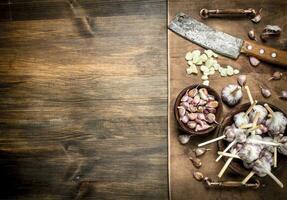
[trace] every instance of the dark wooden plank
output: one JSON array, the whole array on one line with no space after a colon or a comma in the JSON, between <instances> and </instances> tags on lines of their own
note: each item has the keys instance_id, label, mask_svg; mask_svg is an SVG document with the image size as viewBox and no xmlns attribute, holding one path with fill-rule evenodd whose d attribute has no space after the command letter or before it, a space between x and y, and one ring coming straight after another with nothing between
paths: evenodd
<instances>
[{"instance_id":1,"label":"dark wooden plank","mask_svg":"<svg viewBox=\"0 0 287 200\"><path fill-rule=\"evenodd\" d=\"M192 198L197 199L286 199L286 190L279 188L268 176L260 180L267 186L258 190L248 190L206 189L203 184L196 181L191 174L195 171L200 171L212 179L217 180L217 175L222 167L224 162L215 163L216 156L217 144L212 144L207 147L213 149L202 157L202 168L198 169L194 168L188 158L187 153L191 149L196 148L197 144L212 138L216 137L214 132L204 137L194 137L188 145L180 145L177 139L177 135L180 134L174 117L173 108L174 102L176 97L181 90L189 85L196 83L201 83L200 75L191 77L186 75L185 67L187 64L184 58L186 52L202 48L188 41L183 39L174 33L169 31L168 35L169 49L169 56L170 84L169 115L170 121L169 125L170 149L170 187L171 199L175 200ZM258 37L266 24L275 24L280 26L283 30L281 37L277 40L273 40L267 43L268 45L286 50L286 31L285 29L287 17L284 13L287 8L286 1L262 1L252 0L247 2L238 0L230 2L224 1L217 1L213 3L209 1L191 1L183 0L179 1L171 0L169 2L168 15L170 20L180 11L191 15L195 18L202 21L210 26L233 35L244 39L248 38L247 34L249 30L254 29ZM269 102L279 107L287 113L286 101L277 98L280 91L284 89L287 82L286 77L286 71L275 66L262 63L256 69L249 64L248 58L242 55L236 61L220 56L218 61L222 66L230 65L241 70L241 74L247 74L247 82L255 99ZM199 12L201 8L246 8L251 7L256 9L263 8L263 17L261 22L255 25L249 19L212 19L202 20L199 16ZM217 73L210 77L210 86L220 93L223 87L229 83L236 83L237 76L222 78ZM258 87L259 84L266 85L270 88L273 94L268 100L263 98ZM284 72L284 79L277 82L271 82L267 80L275 70ZM227 170L221 180L242 180L244 178ZM283 169L275 175L286 184L287 171ZM248 102L247 96L245 93L241 104ZM223 118L231 109L225 106ZM258 43L262 43L259 38Z\"/></svg>"},{"instance_id":2,"label":"dark wooden plank","mask_svg":"<svg viewBox=\"0 0 287 200\"><path fill-rule=\"evenodd\" d=\"M77 19L70 15L66 7L66 1L54 0L27 1L13 0L12 21L0 22L0 170L2 181L6 183L0 190L0 199L62 199L166 199L168 194L167 177L167 102L166 24L165 11L166 5L164 1L78 1L88 12L95 25L90 33L82 23L85 15Z\"/></svg>"}]
</instances>

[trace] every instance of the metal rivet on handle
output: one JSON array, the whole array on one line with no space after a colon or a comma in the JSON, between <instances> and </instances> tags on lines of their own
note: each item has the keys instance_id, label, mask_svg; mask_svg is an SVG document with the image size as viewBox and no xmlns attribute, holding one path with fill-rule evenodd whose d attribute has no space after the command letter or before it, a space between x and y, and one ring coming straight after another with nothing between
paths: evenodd
<instances>
[{"instance_id":1,"label":"metal rivet on handle","mask_svg":"<svg viewBox=\"0 0 287 200\"><path fill-rule=\"evenodd\" d=\"M250 45L248 45L247 48L248 50L252 50L252 46Z\"/></svg>"},{"instance_id":2,"label":"metal rivet on handle","mask_svg":"<svg viewBox=\"0 0 287 200\"><path fill-rule=\"evenodd\" d=\"M271 55L271 57L275 58L277 55L274 51Z\"/></svg>"},{"instance_id":3,"label":"metal rivet on handle","mask_svg":"<svg viewBox=\"0 0 287 200\"><path fill-rule=\"evenodd\" d=\"M264 52L264 49L260 49L259 52L260 54L264 54L265 50Z\"/></svg>"}]
</instances>

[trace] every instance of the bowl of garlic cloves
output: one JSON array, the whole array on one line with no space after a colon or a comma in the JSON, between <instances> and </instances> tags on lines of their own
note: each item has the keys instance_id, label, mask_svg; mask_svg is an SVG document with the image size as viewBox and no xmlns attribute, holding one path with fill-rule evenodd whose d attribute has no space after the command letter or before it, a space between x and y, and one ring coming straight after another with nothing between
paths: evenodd
<instances>
[{"instance_id":1,"label":"bowl of garlic cloves","mask_svg":"<svg viewBox=\"0 0 287 200\"><path fill-rule=\"evenodd\" d=\"M247 177L241 181L246 183L252 176L263 177L267 175L274 177L272 171L277 170L284 166L283 162L286 162L287 150L287 115L279 108L269 103L257 101L250 103L246 103L235 109L234 111L229 113L223 120L218 129L218 157L216 160L217 163L221 158L227 163L228 159L233 159L228 166L231 170L241 175L246 176ZM275 178L275 181L281 186L281 182Z\"/></svg>"},{"instance_id":2,"label":"bowl of garlic cloves","mask_svg":"<svg viewBox=\"0 0 287 200\"><path fill-rule=\"evenodd\" d=\"M216 129L219 123L222 112L222 102L220 97L215 90L208 86L203 85L199 84L196 84L189 86L182 90L177 97L175 101L174 108L174 113L175 117L180 129L181 130L191 135L201 135L209 133Z\"/></svg>"}]
</instances>

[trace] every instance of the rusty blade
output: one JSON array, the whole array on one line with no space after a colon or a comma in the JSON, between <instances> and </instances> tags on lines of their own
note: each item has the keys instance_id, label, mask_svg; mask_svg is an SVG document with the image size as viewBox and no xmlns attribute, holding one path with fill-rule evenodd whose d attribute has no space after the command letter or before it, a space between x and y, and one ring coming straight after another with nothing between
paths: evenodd
<instances>
[{"instance_id":1,"label":"rusty blade","mask_svg":"<svg viewBox=\"0 0 287 200\"><path fill-rule=\"evenodd\" d=\"M185 38L205 48L210 49L222 55L235 59L239 56L241 48L243 44L243 40L232 36L223 32L217 31L198 21L189 16L188 16L183 13L178 13L175 18L171 21L168 28Z\"/></svg>"}]
</instances>

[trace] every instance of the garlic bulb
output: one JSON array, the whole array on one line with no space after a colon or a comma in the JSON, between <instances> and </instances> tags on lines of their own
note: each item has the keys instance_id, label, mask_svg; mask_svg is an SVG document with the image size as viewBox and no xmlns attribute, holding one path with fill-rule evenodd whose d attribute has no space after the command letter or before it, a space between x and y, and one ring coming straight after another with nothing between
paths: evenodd
<instances>
[{"instance_id":1,"label":"garlic bulb","mask_svg":"<svg viewBox=\"0 0 287 200\"><path fill-rule=\"evenodd\" d=\"M257 112L260 113L259 116L258 120L258 124L262 123L264 119L268 114L268 111L261 105L256 105L253 107L253 111L251 111L249 115L251 123L252 122L253 122Z\"/></svg>"},{"instance_id":2,"label":"garlic bulb","mask_svg":"<svg viewBox=\"0 0 287 200\"><path fill-rule=\"evenodd\" d=\"M245 112L241 112L239 113L235 115L234 115L233 119L235 123L236 127L238 127L238 128L243 125L246 124L250 123L249 122L249 118L248 115L245 114Z\"/></svg>"},{"instance_id":3,"label":"garlic bulb","mask_svg":"<svg viewBox=\"0 0 287 200\"><path fill-rule=\"evenodd\" d=\"M266 125L269 129L269 130L273 135L277 135L285 132L285 130L287 123L287 119L282 112L274 112L271 118L266 120Z\"/></svg>"},{"instance_id":4,"label":"garlic bulb","mask_svg":"<svg viewBox=\"0 0 287 200\"><path fill-rule=\"evenodd\" d=\"M239 103L240 100L242 99L243 95L242 91L240 86L234 84L230 84L223 88L222 93L222 99L227 105L232 106L233 106Z\"/></svg>"}]
</instances>

